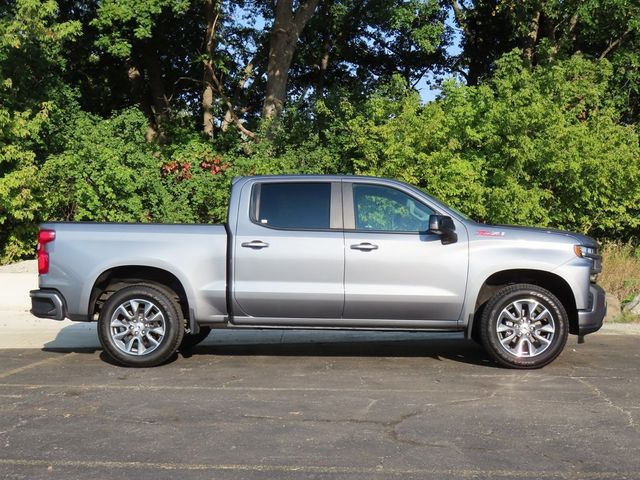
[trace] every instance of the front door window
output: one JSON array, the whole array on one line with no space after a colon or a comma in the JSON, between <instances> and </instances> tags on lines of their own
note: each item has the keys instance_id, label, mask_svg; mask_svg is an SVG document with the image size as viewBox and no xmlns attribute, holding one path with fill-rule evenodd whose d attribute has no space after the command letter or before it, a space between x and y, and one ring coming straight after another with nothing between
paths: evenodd
<instances>
[{"instance_id":1,"label":"front door window","mask_svg":"<svg viewBox=\"0 0 640 480\"><path fill-rule=\"evenodd\" d=\"M425 232L429 225L429 216L435 213L433 210L401 191L385 186L361 184L354 184L353 190L355 225L356 230L363 231L408 232Z\"/></svg>"}]
</instances>

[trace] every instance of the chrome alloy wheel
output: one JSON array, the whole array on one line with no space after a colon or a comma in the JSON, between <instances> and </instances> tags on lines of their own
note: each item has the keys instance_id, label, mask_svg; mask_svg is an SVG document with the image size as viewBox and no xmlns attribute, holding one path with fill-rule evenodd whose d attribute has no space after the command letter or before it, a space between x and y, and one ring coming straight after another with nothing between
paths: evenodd
<instances>
[{"instance_id":1,"label":"chrome alloy wheel","mask_svg":"<svg viewBox=\"0 0 640 480\"><path fill-rule=\"evenodd\" d=\"M552 343L556 330L556 322L549 309L533 298L527 298L512 302L503 309L497 318L496 331L499 343L506 351L512 355L523 358L535 357L543 353Z\"/></svg>"},{"instance_id":2,"label":"chrome alloy wheel","mask_svg":"<svg viewBox=\"0 0 640 480\"><path fill-rule=\"evenodd\" d=\"M164 315L158 306L149 300L141 299L130 299L119 305L111 316L109 332L114 345L124 353L132 355L146 355L152 352L161 344L165 334L166 326Z\"/></svg>"}]
</instances>

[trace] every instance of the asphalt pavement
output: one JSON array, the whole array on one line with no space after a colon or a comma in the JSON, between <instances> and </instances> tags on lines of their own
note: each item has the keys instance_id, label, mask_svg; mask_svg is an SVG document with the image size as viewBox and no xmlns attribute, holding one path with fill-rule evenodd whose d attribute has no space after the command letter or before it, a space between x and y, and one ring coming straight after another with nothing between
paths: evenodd
<instances>
[{"instance_id":1,"label":"asphalt pavement","mask_svg":"<svg viewBox=\"0 0 640 480\"><path fill-rule=\"evenodd\" d=\"M640 478L640 355L638 335L593 334L580 346L572 336L564 353L552 364L538 371L514 371L496 367L478 346L455 334L270 331L215 331L205 344L159 368L131 369L112 365L98 348L58 347L0 350L0 478L5 479L339 479L512 478L621 479Z\"/></svg>"},{"instance_id":2,"label":"asphalt pavement","mask_svg":"<svg viewBox=\"0 0 640 480\"><path fill-rule=\"evenodd\" d=\"M640 479L640 325L608 325L578 346L574 336L558 360L539 371L515 371L498 368L475 343L463 340L459 334L223 330L214 332L201 346L163 366L151 369L129 369L112 365L100 350L94 324L41 320L30 315L28 290L38 285L33 261L0 268L0 479L375 479L521 478L526 479Z\"/></svg>"}]
</instances>

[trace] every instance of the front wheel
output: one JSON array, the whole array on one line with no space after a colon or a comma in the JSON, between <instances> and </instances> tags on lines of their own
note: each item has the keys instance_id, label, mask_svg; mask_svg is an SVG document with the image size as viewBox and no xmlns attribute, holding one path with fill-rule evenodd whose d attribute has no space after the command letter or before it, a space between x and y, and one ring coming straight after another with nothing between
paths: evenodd
<instances>
[{"instance_id":1,"label":"front wheel","mask_svg":"<svg viewBox=\"0 0 640 480\"><path fill-rule=\"evenodd\" d=\"M101 310L98 322L98 335L105 352L116 362L126 366L137 367L149 367L158 365L169 359L176 351L184 335L184 318L179 305L165 291L146 284L138 284L118 290L109 298Z\"/></svg>"},{"instance_id":2,"label":"front wheel","mask_svg":"<svg viewBox=\"0 0 640 480\"><path fill-rule=\"evenodd\" d=\"M536 285L526 284L514 284L501 289L489 300L481 316L480 333L482 343L489 354L499 363L510 368L530 369L543 367L553 361L562 351L566 343L569 329L567 313L562 303L549 291Z\"/></svg>"}]
</instances>

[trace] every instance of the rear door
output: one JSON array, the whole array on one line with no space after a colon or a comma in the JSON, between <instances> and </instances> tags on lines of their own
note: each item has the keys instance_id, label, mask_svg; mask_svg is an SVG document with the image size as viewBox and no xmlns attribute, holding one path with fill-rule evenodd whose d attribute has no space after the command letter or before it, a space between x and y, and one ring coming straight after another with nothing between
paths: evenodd
<instances>
[{"instance_id":1,"label":"rear door","mask_svg":"<svg viewBox=\"0 0 640 480\"><path fill-rule=\"evenodd\" d=\"M344 304L344 237L342 229L342 202L340 182L288 180L279 179L261 181L244 187L251 188L249 203L239 208L246 208L246 212L240 212L233 248L235 260L233 290L236 309L234 315L236 323L257 323L254 318L340 318Z\"/></svg>"},{"instance_id":2,"label":"rear door","mask_svg":"<svg viewBox=\"0 0 640 480\"><path fill-rule=\"evenodd\" d=\"M463 306L467 277L468 245L466 231L462 225L457 223L458 242L447 245L442 244L439 236L427 233L429 216L437 212L414 194L389 185L366 183L344 182L345 264L345 319L434 320L453 321L458 319Z\"/></svg>"}]
</instances>

